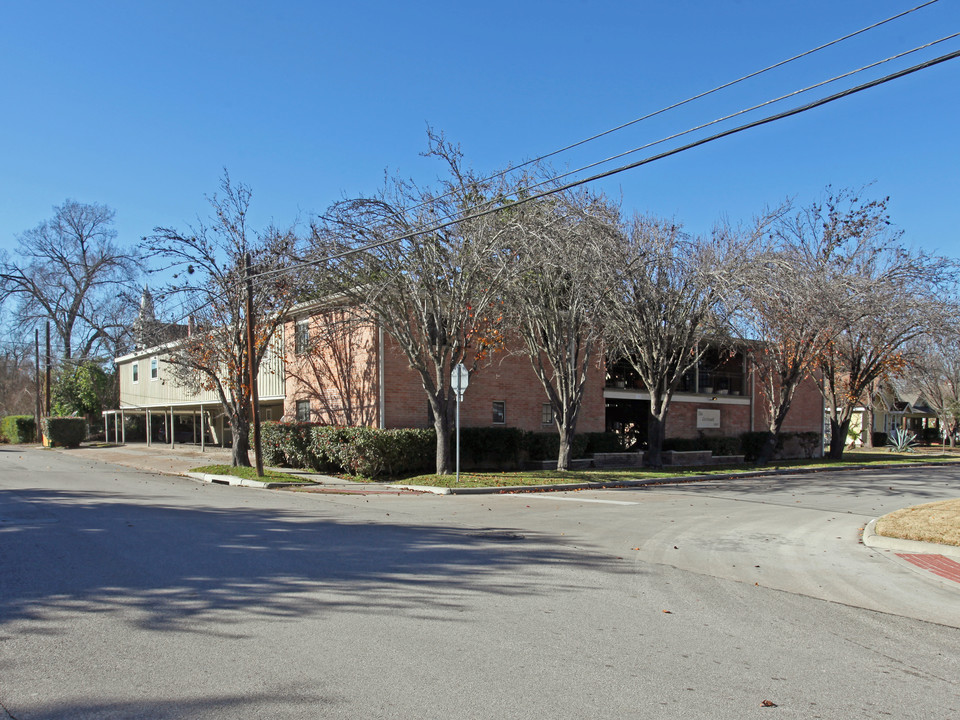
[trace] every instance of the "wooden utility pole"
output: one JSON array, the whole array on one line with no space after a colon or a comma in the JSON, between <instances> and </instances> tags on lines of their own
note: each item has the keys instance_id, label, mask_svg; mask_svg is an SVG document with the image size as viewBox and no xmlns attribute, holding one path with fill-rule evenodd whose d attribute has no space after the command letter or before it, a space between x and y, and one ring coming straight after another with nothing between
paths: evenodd
<instances>
[{"instance_id":1,"label":"wooden utility pole","mask_svg":"<svg viewBox=\"0 0 960 720\"><path fill-rule=\"evenodd\" d=\"M251 260L250 253L245 253L246 299L247 348L250 391L250 403L252 414L255 464L258 478L264 476L260 433L259 406L257 379L258 374L255 361L256 354L254 340L253 295L253 290L251 274Z\"/></svg>"},{"instance_id":2,"label":"wooden utility pole","mask_svg":"<svg viewBox=\"0 0 960 720\"><path fill-rule=\"evenodd\" d=\"M51 407L51 338L50 321L46 321L46 348L45 371L45 410L44 415L49 418Z\"/></svg>"},{"instance_id":3,"label":"wooden utility pole","mask_svg":"<svg viewBox=\"0 0 960 720\"><path fill-rule=\"evenodd\" d=\"M41 390L40 363L39 329L35 327L35 367L36 411L36 417L35 438L38 443L42 441L42 427L41 429L42 419Z\"/></svg>"}]
</instances>

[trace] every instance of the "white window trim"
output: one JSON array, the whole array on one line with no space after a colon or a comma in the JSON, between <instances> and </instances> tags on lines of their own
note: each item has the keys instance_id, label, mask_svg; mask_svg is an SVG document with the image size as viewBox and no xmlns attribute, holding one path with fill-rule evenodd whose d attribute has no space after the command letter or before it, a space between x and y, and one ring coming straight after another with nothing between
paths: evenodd
<instances>
[{"instance_id":1,"label":"white window trim","mask_svg":"<svg viewBox=\"0 0 960 720\"><path fill-rule=\"evenodd\" d=\"M131 382L134 384L139 384L139 362L135 362L131 364Z\"/></svg>"},{"instance_id":2,"label":"white window trim","mask_svg":"<svg viewBox=\"0 0 960 720\"><path fill-rule=\"evenodd\" d=\"M158 356L152 356L150 362L150 380L155 381L159 379L159 360Z\"/></svg>"}]
</instances>

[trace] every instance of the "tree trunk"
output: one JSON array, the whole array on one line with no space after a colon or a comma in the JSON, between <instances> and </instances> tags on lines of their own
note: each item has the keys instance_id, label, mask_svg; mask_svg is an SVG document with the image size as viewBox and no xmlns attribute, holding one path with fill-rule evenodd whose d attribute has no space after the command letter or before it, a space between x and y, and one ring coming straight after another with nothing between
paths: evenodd
<instances>
[{"instance_id":1,"label":"tree trunk","mask_svg":"<svg viewBox=\"0 0 960 720\"><path fill-rule=\"evenodd\" d=\"M871 402L865 409L862 425L862 439L864 448L874 448L873 437L873 431L875 419L875 411Z\"/></svg>"},{"instance_id":2,"label":"tree trunk","mask_svg":"<svg viewBox=\"0 0 960 720\"><path fill-rule=\"evenodd\" d=\"M759 467L765 465L771 461L776 451L777 443L777 434L774 432L769 432L769 435L759 451L756 463Z\"/></svg>"},{"instance_id":3,"label":"tree trunk","mask_svg":"<svg viewBox=\"0 0 960 720\"><path fill-rule=\"evenodd\" d=\"M653 404L651 404L651 410L648 421L647 436L648 448L647 465L654 468L662 468L662 450L665 433L665 417L662 417L653 411Z\"/></svg>"},{"instance_id":4,"label":"tree trunk","mask_svg":"<svg viewBox=\"0 0 960 720\"><path fill-rule=\"evenodd\" d=\"M573 430L567 427L567 423L560 423L559 434L560 439L557 466L557 471L565 471L569 469L572 452L572 445L574 434Z\"/></svg>"},{"instance_id":5,"label":"tree trunk","mask_svg":"<svg viewBox=\"0 0 960 720\"><path fill-rule=\"evenodd\" d=\"M830 419L831 431L831 438L828 458L832 460L842 460L846 440L849 430L851 419L849 418L839 422L833 418Z\"/></svg>"},{"instance_id":6,"label":"tree trunk","mask_svg":"<svg viewBox=\"0 0 960 720\"><path fill-rule=\"evenodd\" d=\"M249 438L249 422L245 419L235 415L231 417L230 424L232 435L232 465L235 467L250 467L249 452L250 447Z\"/></svg>"},{"instance_id":7,"label":"tree trunk","mask_svg":"<svg viewBox=\"0 0 960 720\"><path fill-rule=\"evenodd\" d=\"M452 460L451 434L455 431L454 422L452 423L446 408L447 403L443 403L443 410L434 409L434 426L437 438L436 453L436 475L449 475L455 469Z\"/></svg>"}]
</instances>

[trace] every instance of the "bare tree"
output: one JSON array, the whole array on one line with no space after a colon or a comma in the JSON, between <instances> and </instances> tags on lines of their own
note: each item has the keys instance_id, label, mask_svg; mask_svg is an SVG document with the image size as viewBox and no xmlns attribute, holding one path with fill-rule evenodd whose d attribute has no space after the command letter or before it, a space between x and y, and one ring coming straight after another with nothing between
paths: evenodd
<instances>
[{"instance_id":1,"label":"bare tree","mask_svg":"<svg viewBox=\"0 0 960 720\"><path fill-rule=\"evenodd\" d=\"M324 271L339 278L340 290L355 308L391 336L421 381L437 432L436 473L449 474L452 468L450 446L455 396L449 389L451 369L461 362L477 370L492 339L500 293L497 278L488 271L503 251L504 224L494 215L462 220L464 213L482 203L496 203L503 195L501 186L482 179L463 167L461 151L431 133L429 154L443 161L449 173L436 192L393 177L376 197L348 199L335 204L314 224L314 240L319 254L341 253Z\"/></svg>"},{"instance_id":2,"label":"bare tree","mask_svg":"<svg viewBox=\"0 0 960 720\"><path fill-rule=\"evenodd\" d=\"M912 294L925 264L922 256L912 256L887 237L886 200L863 201L851 190L832 191L828 187L824 200L796 211L780 212L771 229L771 244L747 290L748 308L741 330L759 341L752 357L766 403L770 436L760 452L757 464L764 464L772 458L778 435L792 403L797 387L806 378L816 376L828 405L835 440L842 454L851 414L871 383L896 362L899 347L925 327ZM889 302L901 307L884 307Z\"/></svg>"},{"instance_id":3,"label":"bare tree","mask_svg":"<svg viewBox=\"0 0 960 720\"><path fill-rule=\"evenodd\" d=\"M557 470L565 470L569 467L572 445L590 365L603 361L603 325L612 286L620 232L619 209L600 196L583 191L575 193L567 192L504 213L505 221L510 228L510 244L512 251L505 274L510 279L504 296L510 326L516 328L527 356L549 400L560 437Z\"/></svg>"},{"instance_id":4,"label":"bare tree","mask_svg":"<svg viewBox=\"0 0 960 720\"><path fill-rule=\"evenodd\" d=\"M919 338L913 343L909 353L910 359L902 371L905 382L918 390L928 404L937 414L941 427L942 436L954 448L956 435L960 427L960 335L954 330L944 331L940 328L936 334L932 333Z\"/></svg>"},{"instance_id":5,"label":"bare tree","mask_svg":"<svg viewBox=\"0 0 960 720\"><path fill-rule=\"evenodd\" d=\"M908 362L910 341L942 324L945 313L938 310L937 298L949 293L951 264L942 259L911 251L892 241L884 240L883 224L884 201L872 207L876 228L865 227L864 232L850 239L849 247L842 258L835 258L832 262L843 263L842 272L850 276L850 281L837 283L830 289L846 295L837 299L837 335L825 345L817 365L819 386L824 397L831 428L830 459L842 459L851 419L857 407L865 402L872 386L883 376L900 372ZM864 431L872 432L872 425Z\"/></svg>"},{"instance_id":6,"label":"bare tree","mask_svg":"<svg viewBox=\"0 0 960 720\"><path fill-rule=\"evenodd\" d=\"M232 185L228 174L224 173L220 193L209 198L213 214L208 225L201 220L186 233L158 226L149 240L151 251L169 262L168 268L177 270L173 283L163 292L181 297L181 306L189 309L196 326L189 336L172 344L166 358L179 385L195 392L206 390L215 392L228 419L232 433L232 463L236 466L249 466L249 431L252 422L250 376L250 362L255 376L268 353L276 351L274 337L297 299L287 269L296 250L297 239L292 229L279 229L272 226L260 232L248 228L247 217L252 192L245 184ZM253 352L248 352L246 332L246 308L245 259L248 254L252 257L254 322L255 332Z\"/></svg>"},{"instance_id":7,"label":"bare tree","mask_svg":"<svg viewBox=\"0 0 960 720\"><path fill-rule=\"evenodd\" d=\"M657 218L636 216L628 228L623 246L617 289L608 326L608 340L612 355L626 360L634 368L650 397L648 428L648 463L656 468L662 465L661 454L670 403L684 375L695 367L709 346L707 340L715 343L722 340L728 318L735 307L735 289L741 284L758 231L743 233L721 225L707 238L689 236L674 222Z\"/></svg>"},{"instance_id":8,"label":"bare tree","mask_svg":"<svg viewBox=\"0 0 960 720\"><path fill-rule=\"evenodd\" d=\"M30 329L41 321L51 320L64 358L87 358L100 353L114 355L123 344L136 306L127 300L140 270L140 258L137 251L123 249L116 244L116 232L113 228L114 211L102 204L84 204L68 199L60 207L54 207L54 217L19 235L14 261L6 257L0 264L0 299L14 301L13 313L19 328Z\"/></svg>"},{"instance_id":9,"label":"bare tree","mask_svg":"<svg viewBox=\"0 0 960 720\"><path fill-rule=\"evenodd\" d=\"M13 415L35 414L37 386L36 382L35 361L33 348L11 345L0 350L0 416Z\"/></svg>"}]
</instances>

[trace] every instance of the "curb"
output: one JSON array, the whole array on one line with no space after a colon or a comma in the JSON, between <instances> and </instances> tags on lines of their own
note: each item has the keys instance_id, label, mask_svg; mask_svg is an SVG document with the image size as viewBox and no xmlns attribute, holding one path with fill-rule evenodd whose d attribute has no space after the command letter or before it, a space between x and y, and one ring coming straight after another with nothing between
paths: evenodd
<instances>
[{"instance_id":1,"label":"curb","mask_svg":"<svg viewBox=\"0 0 960 720\"><path fill-rule=\"evenodd\" d=\"M928 463L872 463L839 467L774 469L701 475L675 476L603 482L560 483L533 485L485 487L447 487L400 484L390 484L386 487L440 495L497 494L515 494L527 492L543 492L594 489L611 489L652 485L670 485L708 481L719 481L788 475L880 469L893 469L907 467L937 467L950 463L936 462Z\"/></svg>"},{"instance_id":2,"label":"curb","mask_svg":"<svg viewBox=\"0 0 960 720\"><path fill-rule=\"evenodd\" d=\"M862 541L864 545L873 548L902 552L922 554L937 554L951 557L960 558L960 546L946 545L937 543L909 540L878 535L875 531L875 525L879 518L875 518L865 525Z\"/></svg>"},{"instance_id":3,"label":"curb","mask_svg":"<svg viewBox=\"0 0 960 720\"><path fill-rule=\"evenodd\" d=\"M288 487L310 487L318 483L311 483L271 482L247 479L229 475L225 475L205 473L186 472L181 474L183 475L205 483L268 489Z\"/></svg>"}]
</instances>

